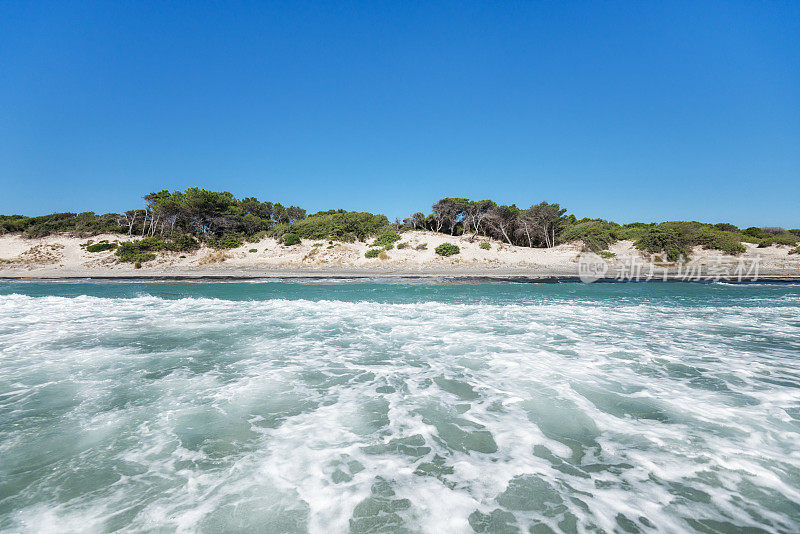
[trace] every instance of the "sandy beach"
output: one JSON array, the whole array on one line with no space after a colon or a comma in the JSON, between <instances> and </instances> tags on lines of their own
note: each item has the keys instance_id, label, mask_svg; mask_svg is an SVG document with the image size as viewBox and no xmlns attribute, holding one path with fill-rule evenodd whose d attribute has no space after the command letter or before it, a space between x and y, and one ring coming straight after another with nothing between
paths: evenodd
<instances>
[{"instance_id":1,"label":"sandy beach","mask_svg":"<svg viewBox=\"0 0 800 534\"><path fill-rule=\"evenodd\" d=\"M746 254L728 256L714 250L695 248L687 266L660 263L660 258L641 253L627 240L611 246L612 257L605 259L584 254L580 243L565 244L549 249L519 247L481 237L454 236L422 231L409 231L402 234L404 248L388 250L378 258L365 258L369 243L349 243L305 240L299 245L285 246L270 238L229 250L219 251L204 247L189 253L160 253L156 259L136 268L133 264L119 262L113 251L87 252L84 245L89 242L121 242L137 238L113 234L81 238L63 235L32 239L16 235L0 235L0 278L289 278L338 277L348 278L393 277L517 278L526 279L569 278L578 277L580 263L589 259L608 265L601 274L603 278L622 278L645 277L654 264L657 271L654 277L661 279L665 269L669 279L700 277L735 277L739 272L751 279L757 262L758 279L800 279L800 255L789 255L790 247L776 246L761 248L748 244ZM434 248L445 241L459 245L461 253L447 258L435 255Z\"/></svg>"}]
</instances>

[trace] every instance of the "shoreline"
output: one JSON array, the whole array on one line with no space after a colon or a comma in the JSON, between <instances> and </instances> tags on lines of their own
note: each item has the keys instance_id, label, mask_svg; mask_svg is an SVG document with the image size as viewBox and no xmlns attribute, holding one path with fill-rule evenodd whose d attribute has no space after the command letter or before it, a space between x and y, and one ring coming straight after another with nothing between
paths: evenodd
<instances>
[{"instance_id":1,"label":"shoreline","mask_svg":"<svg viewBox=\"0 0 800 534\"><path fill-rule=\"evenodd\" d=\"M506 284L511 283L528 284L587 283L677 283L681 282L707 284L716 282L742 285L763 283L782 284L800 283L800 276L791 276L767 274L752 278L687 278L673 275L637 279L622 279L615 277L605 277L585 283L578 275L552 274L531 275L472 273L380 273L374 272L352 273L303 273L295 271L237 274L178 274L152 273L139 275L123 274L83 275L0 275L0 283L320 283L351 283L464 284Z\"/></svg>"}]
</instances>

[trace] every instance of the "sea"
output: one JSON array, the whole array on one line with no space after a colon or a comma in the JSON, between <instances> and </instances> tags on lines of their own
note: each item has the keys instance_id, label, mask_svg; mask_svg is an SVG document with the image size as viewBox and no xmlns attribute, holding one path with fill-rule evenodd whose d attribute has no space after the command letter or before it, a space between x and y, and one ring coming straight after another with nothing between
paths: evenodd
<instances>
[{"instance_id":1,"label":"sea","mask_svg":"<svg viewBox=\"0 0 800 534\"><path fill-rule=\"evenodd\" d=\"M800 289L799 285L659 282L635 283L361 283L334 279L303 283L212 283L127 281L0 282L0 532L231 532L630 533L671 532L800 532Z\"/></svg>"}]
</instances>

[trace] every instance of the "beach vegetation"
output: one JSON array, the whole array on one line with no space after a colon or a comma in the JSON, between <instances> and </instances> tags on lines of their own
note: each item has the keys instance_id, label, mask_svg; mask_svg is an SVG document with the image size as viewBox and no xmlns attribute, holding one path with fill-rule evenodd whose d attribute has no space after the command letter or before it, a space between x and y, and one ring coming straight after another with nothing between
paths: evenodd
<instances>
[{"instance_id":1,"label":"beach vegetation","mask_svg":"<svg viewBox=\"0 0 800 534\"><path fill-rule=\"evenodd\" d=\"M261 230L251 235L247 235L244 240L249 243L258 243L266 237L268 232L266 230Z\"/></svg>"},{"instance_id":2,"label":"beach vegetation","mask_svg":"<svg viewBox=\"0 0 800 534\"><path fill-rule=\"evenodd\" d=\"M116 249L118 245L115 243L101 242L99 243L86 245L85 249L86 251L92 253Z\"/></svg>"},{"instance_id":3,"label":"beach vegetation","mask_svg":"<svg viewBox=\"0 0 800 534\"><path fill-rule=\"evenodd\" d=\"M381 252L383 252L383 250L379 248L371 248L365 252L365 257L370 259L378 257Z\"/></svg>"},{"instance_id":4,"label":"beach vegetation","mask_svg":"<svg viewBox=\"0 0 800 534\"><path fill-rule=\"evenodd\" d=\"M491 244L488 242L484 242L480 244L479 247L480 248L484 250L491 250Z\"/></svg>"},{"instance_id":5,"label":"beach vegetation","mask_svg":"<svg viewBox=\"0 0 800 534\"><path fill-rule=\"evenodd\" d=\"M386 250L390 250L394 247L394 243L401 240L400 235L396 232L392 230L387 230L376 237L371 246L374 247L380 247Z\"/></svg>"},{"instance_id":6,"label":"beach vegetation","mask_svg":"<svg viewBox=\"0 0 800 534\"><path fill-rule=\"evenodd\" d=\"M177 236L169 238L165 238L158 236L154 236L132 241L120 243L115 252L120 262L130 262L132 263L149 261L156 258L156 252L166 251L173 252L188 252L196 250L200 247L200 243L194 238L190 236Z\"/></svg>"},{"instance_id":7,"label":"beach vegetation","mask_svg":"<svg viewBox=\"0 0 800 534\"><path fill-rule=\"evenodd\" d=\"M285 233L293 233L302 238L317 240L334 240L347 242L364 241L370 237L376 235L389 226L389 220L383 215L378 215L366 212L353 212L342 210L330 210L313 214L304 219L295 221L287 225L278 225L269 232L274 237L279 238Z\"/></svg>"},{"instance_id":8,"label":"beach vegetation","mask_svg":"<svg viewBox=\"0 0 800 534\"><path fill-rule=\"evenodd\" d=\"M559 241L563 243L576 242L582 243L583 251L599 252L608 248L608 246L620 240L622 233L622 228L618 224L599 219L581 219L566 226L559 236Z\"/></svg>"},{"instance_id":9,"label":"beach vegetation","mask_svg":"<svg viewBox=\"0 0 800 534\"><path fill-rule=\"evenodd\" d=\"M282 244L286 246L290 246L297 245L301 243L301 239L299 235L295 233L286 233L282 235L280 240Z\"/></svg>"},{"instance_id":10,"label":"beach vegetation","mask_svg":"<svg viewBox=\"0 0 800 534\"><path fill-rule=\"evenodd\" d=\"M429 214L418 210L402 221L391 223L386 216L368 212L330 210L309 214L301 207L249 197L239 198L228 192L191 187L181 191L160 190L143 196L143 207L116 214L75 213L67 212L31 217L20 215L0 215L0 234L17 233L32 239L60 233L85 238L108 232L138 237L142 245L122 244L115 249L111 246L91 250L114 250L121 259L139 257L141 261L149 261L149 255L176 247L181 240L188 239L199 247L200 242L221 250L261 241L266 237L271 237L288 246L307 239L317 242L369 242L384 251L412 246L401 242L402 231L423 230L455 236L471 241L483 238L493 239L509 245L539 248L548 248L567 243L579 243L584 251L601 252L617 241L628 240L641 250L667 258L686 257L695 246L736 254L746 251L745 244L750 243L760 247L777 246L796 247L800 241L800 229L787 230L770 226L741 228L726 222L711 224L694 221L676 221L657 223L636 222L622 225L599 218L578 218L556 203L542 202L525 207L499 203L489 199L477 200L461 197L444 197L432 203ZM478 245L485 250L492 246L488 242ZM427 243L413 247L425 251ZM95 244L86 242L87 249Z\"/></svg>"},{"instance_id":11,"label":"beach vegetation","mask_svg":"<svg viewBox=\"0 0 800 534\"><path fill-rule=\"evenodd\" d=\"M244 241L241 236L234 234L224 234L224 235L210 239L207 244L212 248L219 250L223 250L237 248L243 245Z\"/></svg>"},{"instance_id":12,"label":"beach vegetation","mask_svg":"<svg viewBox=\"0 0 800 534\"><path fill-rule=\"evenodd\" d=\"M65 233L79 237L91 236L103 233L120 233L122 229L117 223L115 214L98 215L92 212L76 213L65 212L33 217L28 217L20 215L0 215L0 234L13 233L19 232L30 238L44 237L52 234Z\"/></svg>"},{"instance_id":13,"label":"beach vegetation","mask_svg":"<svg viewBox=\"0 0 800 534\"><path fill-rule=\"evenodd\" d=\"M460 249L457 245L447 242L441 244L434 249L435 253L441 256L451 256L460 253Z\"/></svg>"}]
</instances>

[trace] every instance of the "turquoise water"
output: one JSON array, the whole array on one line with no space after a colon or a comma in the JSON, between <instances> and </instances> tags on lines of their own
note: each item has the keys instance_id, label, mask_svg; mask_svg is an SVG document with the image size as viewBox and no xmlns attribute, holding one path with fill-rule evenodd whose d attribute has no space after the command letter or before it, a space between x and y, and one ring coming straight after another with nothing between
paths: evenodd
<instances>
[{"instance_id":1,"label":"turquoise water","mask_svg":"<svg viewBox=\"0 0 800 534\"><path fill-rule=\"evenodd\" d=\"M799 532L800 524L800 286L662 283L634 284L354 284L0 283L0 530L12 532L754 532Z\"/></svg>"}]
</instances>

